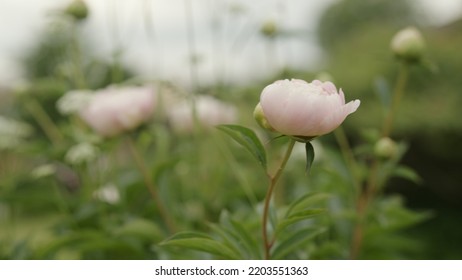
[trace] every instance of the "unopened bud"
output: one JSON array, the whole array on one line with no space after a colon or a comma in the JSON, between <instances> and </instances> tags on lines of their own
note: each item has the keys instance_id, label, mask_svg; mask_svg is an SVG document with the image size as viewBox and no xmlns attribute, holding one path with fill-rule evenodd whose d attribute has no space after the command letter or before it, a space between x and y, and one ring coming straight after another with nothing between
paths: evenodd
<instances>
[{"instance_id":1,"label":"unopened bud","mask_svg":"<svg viewBox=\"0 0 462 280\"><path fill-rule=\"evenodd\" d=\"M265 116L262 108L260 103L258 103L254 110L253 115L258 124L263 128L271 131L275 131L268 122Z\"/></svg>"},{"instance_id":2,"label":"unopened bud","mask_svg":"<svg viewBox=\"0 0 462 280\"><path fill-rule=\"evenodd\" d=\"M73 0L67 7L65 10L65 13L70 16L79 21L84 19L87 18L89 12L88 8L86 4L83 0Z\"/></svg>"},{"instance_id":3,"label":"unopened bud","mask_svg":"<svg viewBox=\"0 0 462 280\"><path fill-rule=\"evenodd\" d=\"M393 38L391 42L391 48L394 53L398 58L410 63L418 62L421 60L425 47L425 42L422 35L418 29L414 27L409 27L399 31Z\"/></svg>"},{"instance_id":4,"label":"unopened bud","mask_svg":"<svg viewBox=\"0 0 462 280\"><path fill-rule=\"evenodd\" d=\"M395 142L391 139L387 137L383 137L385 138L382 138L376 143L374 148L374 152L378 157L386 159L391 158L393 158L397 153L397 146Z\"/></svg>"},{"instance_id":5,"label":"unopened bud","mask_svg":"<svg viewBox=\"0 0 462 280\"><path fill-rule=\"evenodd\" d=\"M277 31L277 26L275 22L273 21L268 21L264 23L260 30L260 31L265 37L272 38L276 36L278 29Z\"/></svg>"}]
</instances>

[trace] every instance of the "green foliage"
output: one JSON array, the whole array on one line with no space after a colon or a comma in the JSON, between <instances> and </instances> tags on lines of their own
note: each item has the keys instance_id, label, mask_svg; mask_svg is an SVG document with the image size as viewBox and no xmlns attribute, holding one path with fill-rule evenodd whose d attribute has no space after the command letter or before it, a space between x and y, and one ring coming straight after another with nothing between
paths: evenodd
<instances>
[{"instance_id":1,"label":"green foliage","mask_svg":"<svg viewBox=\"0 0 462 280\"><path fill-rule=\"evenodd\" d=\"M217 241L214 240L207 235L199 233L191 232L183 232L177 234L173 236L169 239L163 242L161 245L168 245L179 246L187 248L201 251L205 252L228 259L239 259L239 256L230 248Z\"/></svg>"},{"instance_id":2,"label":"green foliage","mask_svg":"<svg viewBox=\"0 0 462 280\"><path fill-rule=\"evenodd\" d=\"M314 158L315 155L313 146L312 146L311 142L307 142L305 145L306 155L306 166L305 170L308 175L311 168Z\"/></svg>"},{"instance_id":3,"label":"green foliage","mask_svg":"<svg viewBox=\"0 0 462 280\"><path fill-rule=\"evenodd\" d=\"M256 135L253 131L245 127L236 125L221 125L217 128L226 133L236 141L244 147L255 157L266 171L267 166L266 153L264 148L260 141Z\"/></svg>"}]
</instances>

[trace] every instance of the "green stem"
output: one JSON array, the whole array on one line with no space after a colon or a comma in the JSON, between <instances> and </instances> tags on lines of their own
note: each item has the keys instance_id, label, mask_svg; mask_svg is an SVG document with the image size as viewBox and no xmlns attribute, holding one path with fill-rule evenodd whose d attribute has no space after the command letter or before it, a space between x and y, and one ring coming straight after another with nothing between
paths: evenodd
<instances>
[{"instance_id":1,"label":"green stem","mask_svg":"<svg viewBox=\"0 0 462 280\"><path fill-rule=\"evenodd\" d=\"M136 147L136 146L131 137L128 137L127 140L129 149L132 156L137 166L143 177L145 185L147 188L150 194L157 206L160 215L170 233L176 232L176 227L174 222L163 202L158 195L157 189L155 185L149 172L145 162Z\"/></svg>"},{"instance_id":2,"label":"green stem","mask_svg":"<svg viewBox=\"0 0 462 280\"><path fill-rule=\"evenodd\" d=\"M343 157L352 176L353 183L357 191L358 190L360 189L360 180L358 174L358 165L354 155L345 132L341 126L334 130L334 135L339 146Z\"/></svg>"},{"instance_id":3,"label":"green stem","mask_svg":"<svg viewBox=\"0 0 462 280\"><path fill-rule=\"evenodd\" d=\"M197 56L196 51L196 41L194 29L193 11L192 6L191 0L185 0L184 6L185 8L185 22L187 26L187 46L189 54L189 67L191 83L192 90L193 94L198 87L197 61L196 56Z\"/></svg>"},{"instance_id":4,"label":"green stem","mask_svg":"<svg viewBox=\"0 0 462 280\"><path fill-rule=\"evenodd\" d=\"M82 60L81 51L78 38L77 30L78 26L75 22L72 27L72 43L71 41L73 67L74 73L74 77L75 86L80 89L82 89L86 88L86 85L85 76L82 69Z\"/></svg>"},{"instance_id":5,"label":"green stem","mask_svg":"<svg viewBox=\"0 0 462 280\"><path fill-rule=\"evenodd\" d=\"M359 195L356 206L357 220L355 227L353 231L352 244L350 252L350 259L358 259L362 245L364 232L364 227L368 206L375 197L378 189L379 189L378 180L380 165L378 158L374 158L372 162L368 178ZM392 103L384 122L382 132L382 137L388 137L392 131L393 120L400 102L402 98L408 78L408 64L404 62L401 66L396 83L392 99Z\"/></svg>"},{"instance_id":6,"label":"green stem","mask_svg":"<svg viewBox=\"0 0 462 280\"><path fill-rule=\"evenodd\" d=\"M269 210L271 199L273 193L276 185L282 173L291 154L296 141L291 138L290 139L289 145L280 165L276 172L273 176L269 174L268 175L270 181L269 187L267 191L265 199L262 220L262 235L264 243L265 259L270 259L271 256L270 251L272 246L274 242L269 240L267 226L268 222Z\"/></svg>"},{"instance_id":7,"label":"green stem","mask_svg":"<svg viewBox=\"0 0 462 280\"><path fill-rule=\"evenodd\" d=\"M408 63L403 63L400 68L392 99L391 107L390 107L383 126L382 133L382 137L388 137L390 134L392 128L394 116L396 113L397 108L402 98L407 81L408 77Z\"/></svg>"},{"instance_id":8,"label":"green stem","mask_svg":"<svg viewBox=\"0 0 462 280\"><path fill-rule=\"evenodd\" d=\"M52 142L53 146L58 146L63 140L63 136L58 128L46 112L38 101L33 98L29 98L25 105L27 109L32 115L35 119L49 140Z\"/></svg>"}]
</instances>

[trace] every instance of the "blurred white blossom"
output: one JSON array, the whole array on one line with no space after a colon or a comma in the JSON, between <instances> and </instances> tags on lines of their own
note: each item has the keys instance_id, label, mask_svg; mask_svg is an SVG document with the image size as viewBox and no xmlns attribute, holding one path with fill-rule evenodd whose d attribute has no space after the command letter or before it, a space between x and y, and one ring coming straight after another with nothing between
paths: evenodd
<instances>
[{"instance_id":1,"label":"blurred white blossom","mask_svg":"<svg viewBox=\"0 0 462 280\"><path fill-rule=\"evenodd\" d=\"M37 167L32 170L31 175L33 178L37 179L45 177L50 176L56 173L56 167L52 164L44 164Z\"/></svg>"},{"instance_id":2,"label":"blurred white blossom","mask_svg":"<svg viewBox=\"0 0 462 280\"><path fill-rule=\"evenodd\" d=\"M67 163L78 165L78 164L87 163L93 161L98 155L99 151L98 147L97 147L90 143L86 142L83 142L78 144L71 147L67 152L65 156L65 159Z\"/></svg>"},{"instance_id":3,"label":"blurred white blossom","mask_svg":"<svg viewBox=\"0 0 462 280\"><path fill-rule=\"evenodd\" d=\"M92 97L92 91L88 90L73 90L68 92L60 98L57 102L57 108L60 113L64 115L68 115L77 113L89 103Z\"/></svg>"},{"instance_id":4,"label":"blurred white blossom","mask_svg":"<svg viewBox=\"0 0 462 280\"><path fill-rule=\"evenodd\" d=\"M105 202L111 204L117 204L120 200L120 194L118 188L112 183L107 183L101 187L93 193L94 198L95 198L103 202Z\"/></svg>"},{"instance_id":5,"label":"blurred white blossom","mask_svg":"<svg viewBox=\"0 0 462 280\"><path fill-rule=\"evenodd\" d=\"M0 149L7 149L14 148L21 144L24 140L32 134L33 130L29 124L2 116L0 116Z\"/></svg>"}]
</instances>

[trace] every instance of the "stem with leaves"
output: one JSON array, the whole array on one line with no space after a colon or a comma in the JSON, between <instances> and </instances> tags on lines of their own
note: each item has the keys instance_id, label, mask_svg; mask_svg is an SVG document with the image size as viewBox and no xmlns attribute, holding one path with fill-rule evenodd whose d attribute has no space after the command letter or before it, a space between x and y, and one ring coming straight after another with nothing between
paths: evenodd
<instances>
[{"instance_id":1,"label":"stem with leaves","mask_svg":"<svg viewBox=\"0 0 462 280\"><path fill-rule=\"evenodd\" d=\"M274 243L274 239L270 242L268 235L268 220L270 204L273 192L278 181L282 173L291 154L296 141L291 138L285 154L283 158L279 167L274 175L270 175L268 172L269 182L269 186L266 195L264 205L262 220L262 234L264 245L264 253L265 259L270 259L271 257L270 251L272 246Z\"/></svg>"},{"instance_id":2,"label":"stem with leaves","mask_svg":"<svg viewBox=\"0 0 462 280\"><path fill-rule=\"evenodd\" d=\"M149 172L146 164L139 152L132 138L128 136L127 141L128 147L133 158L137 166L143 177L145 185L147 188L150 194L157 206L158 211L161 218L164 222L169 232L172 233L176 232L176 227L174 221L170 215L169 211L166 208L163 202L160 198L158 194L156 186L153 181L150 173Z\"/></svg>"},{"instance_id":3,"label":"stem with leaves","mask_svg":"<svg viewBox=\"0 0 462 280\"><path fill-rule=\"evenodd\" d=\"M360 253L364 235L364 224L368 206L375 196L380 187L378 184L378 178L380 166L379 158L375 157L371 165L369 176L360 191L356 206L356 210L358 219L353 232L352 244L350 252L350 259L357 259ZM381 137L388 137L391 133L393 121L395 115L404 91L408 78L408 72L409 64L405 62L402 62L392 97L392 102L385 119L382 130Z\"/></svg>"}]
</instances>

